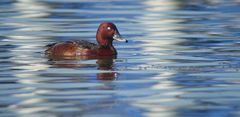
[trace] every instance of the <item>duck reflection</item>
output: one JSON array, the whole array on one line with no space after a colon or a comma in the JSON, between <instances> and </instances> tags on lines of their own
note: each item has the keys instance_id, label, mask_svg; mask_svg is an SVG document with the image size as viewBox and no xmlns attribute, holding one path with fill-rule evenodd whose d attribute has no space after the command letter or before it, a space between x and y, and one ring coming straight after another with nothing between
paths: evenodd
<instances>
[{"instance_id":1,"label":"duck reflection","mask_svg":"<svg viewBox=\"0 0 240 117\"><path fill-rule=\"evenodd\" d=\"M106 73L98 73L97 75L97 79L100 80L115 80L117 77L117 72L112 72L114 71L113 67L114 63L113 59L107 58L109 59L98 59L97 62L98 66L98 70L110 71Z\"/></svg>"},{"instance_id":2,"label":"duck reflection","mask_svg":"<svg viewBox=\"0 0 240 117\"><path fill-rule=\"evenodd\" d=\"M114 61L116 58L116 56L98 57L85 56L71 57L54 57L48 56L51 63L53 67L62 68L97 68L98 71L99 69L99 73L96 74L96 79L99 80L115 80L117 77L117 72L114 72ZM78 62L85 61L88 60L96 60L96 64L92 64L80 63Z\"/></svg>"}]
</instances>

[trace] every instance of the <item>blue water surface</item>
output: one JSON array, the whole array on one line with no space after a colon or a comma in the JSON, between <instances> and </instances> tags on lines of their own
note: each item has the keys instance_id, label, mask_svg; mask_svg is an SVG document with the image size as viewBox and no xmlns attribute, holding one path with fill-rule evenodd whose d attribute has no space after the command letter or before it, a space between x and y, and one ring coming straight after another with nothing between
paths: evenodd
<instances>
[{"instance_id":1,"label":"blue water surface","mask_svg":"<svg viewBox=\"0 0 240 117\"><path fill-rule=\"evenodd\" d=\"M26 117L106 117L236 117L240 116L240 47L240 0L0 0L0 116L5 117L21 116ZM87 59L65 60L54 60L47 57L44 53L47 44L57 42L71 40L86 40L94 42L97 28L100 23L105 21L114 22L122 36L129 40L129 43L113 42L118 51L117 59Z\"/></svg>"}]
</instances>

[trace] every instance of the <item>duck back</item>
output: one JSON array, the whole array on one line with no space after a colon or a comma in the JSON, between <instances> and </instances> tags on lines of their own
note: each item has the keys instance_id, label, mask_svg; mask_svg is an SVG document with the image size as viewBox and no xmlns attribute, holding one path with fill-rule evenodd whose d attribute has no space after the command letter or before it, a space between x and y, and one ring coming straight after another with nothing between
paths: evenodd
<instances>
[{"instance_id":1,"label":"duck back","mask_svg":"<svg viewBox=\"0 0 240 117\"><path fill-rule=\"evenodd\" d=\"M46 47L47 47L47 50L45 52L47 55L52 56L87 56L91 55L93 56L97 54L98 45L87 41L81 40L76 40L74 41L69 41L57 43L48 44Z\"/></svg>"}]
</instances>

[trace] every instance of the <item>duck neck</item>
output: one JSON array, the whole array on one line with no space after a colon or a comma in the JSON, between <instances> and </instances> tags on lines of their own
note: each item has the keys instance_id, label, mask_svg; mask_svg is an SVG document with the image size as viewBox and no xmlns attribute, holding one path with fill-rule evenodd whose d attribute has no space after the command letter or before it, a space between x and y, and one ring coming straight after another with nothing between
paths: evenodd
<instances>
[{"instance_id":1,"label":"duck neck","mask_svg":"<svg viewBox=\"0 0 240 117\"><path fill-rule=\"evenodd\" d=\"M103 36L105 34L102 34L98 31L96 35L96 39L100 47L101 46L111 46L112 45L112 41L109 41L114 39L109 39Z\"/></svg>"},{"instance_id":2,"label":"duck neck","mask_svg":"<svg viewBox=\"0 0 240 117\"><path fill-rule=\"evenodd\" d=\"M98 55L101 56L110 56L115 55L117 54L116 50L112 44L112 41L113 39L101 36L104 34L98 34L100 33L99 30L96 36L97 41L99 46L98 51Z\"/></svg>"},{"instance_id":3,"label":"duck neck","mask_svg":"<svg viewBox=\"0 0 240 117\"><path fill-rule=\"evenodd\" d=\"M112 44L110 45L106 45L108 46L103 45L99 45L98 54L100 56L110 56L118 54L117 53L117 52L113 45Z\"/></svg>"}]
</instances>

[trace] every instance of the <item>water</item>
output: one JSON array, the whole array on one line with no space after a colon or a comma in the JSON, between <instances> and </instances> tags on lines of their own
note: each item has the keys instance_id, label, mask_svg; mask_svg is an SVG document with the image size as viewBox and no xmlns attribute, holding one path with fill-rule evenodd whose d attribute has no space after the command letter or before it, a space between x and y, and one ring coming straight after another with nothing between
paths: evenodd
<instances>
[{"instance_id":1,"label":"water","mask_svg":"<svg viewBox=\"0 0 240 117\"><path fill-rule=\"evenodd\" d=\"M240 15L240 0L206 0L202 1L194 0L109 0L102 1L96 0L0 0L0 7L0 115L5 117L20 116L26 117L31 116L74 117L72 116L91 117L99 116L106 117L178 117L235 117L240 116L240 80L240 35L239 31ZM51 60L44 55L45 45L50 43L74 39L95 41L95 35L98 25L104 21L110 21L115 23L123 36L128 39L130 43L113 42L119 53L117 59L97 59L90 60L86 59L74 60Z\"/></svg>"}]
</instances>

